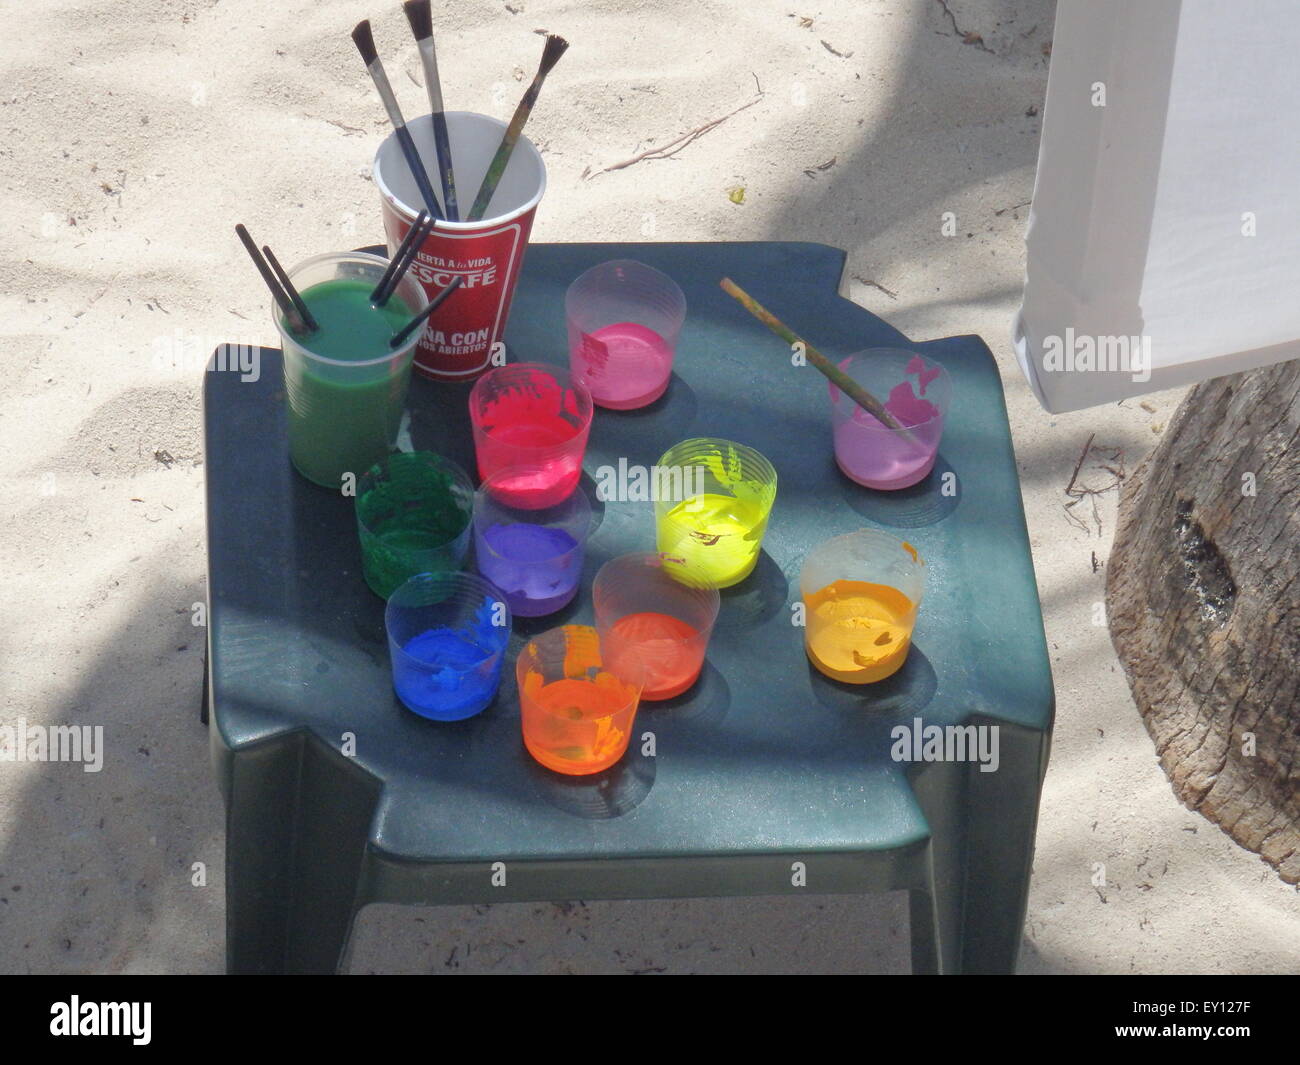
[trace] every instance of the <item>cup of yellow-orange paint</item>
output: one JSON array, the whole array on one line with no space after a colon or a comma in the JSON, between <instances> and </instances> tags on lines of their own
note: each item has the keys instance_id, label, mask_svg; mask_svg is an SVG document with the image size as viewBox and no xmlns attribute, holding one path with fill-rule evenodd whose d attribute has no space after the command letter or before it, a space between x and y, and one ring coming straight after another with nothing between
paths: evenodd
<instances>
[{"instance_id":1,"label":"cup of yellow-orange paint","mask_svg":"<svg viewBox=\"0 0 1300 1065\"><path fill-rule=\"evenodd\" d=\"M903 666L909 650L912 632L924 591L926 564L911 544L879 531L863 529L828 540L814 548L803 565L800 580L801 594L805 609L805 648L812 665L826 676L847 683L863 684L884 680Z\"/></svg>"},{"instance_id":2,"label":"cup of yellow-orange paint","mask_svg":"<svg viewBox=\"0 0 1300 1065\"><path fill-rule=\"evenodd\" d=\"M684 572L705 588L726 588L749 576L757 562L777 488L777 475L770 461L755 449L727 440L695 437L673 446L660 458L653 472L657 550L665 556L680 560Z\"/></svg>"}]
</instances>

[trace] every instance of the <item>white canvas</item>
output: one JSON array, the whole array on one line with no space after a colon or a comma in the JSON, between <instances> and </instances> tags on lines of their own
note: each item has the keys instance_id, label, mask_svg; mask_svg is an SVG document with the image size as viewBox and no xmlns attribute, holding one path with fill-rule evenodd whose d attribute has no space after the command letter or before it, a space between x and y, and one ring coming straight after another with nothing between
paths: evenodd
<instances>
[{"instance_id":1,"label":"white canvas","mask_svg":"<svg viewBox=\"0 0 1300 1065\"><path fill-rule=\"evenodd\" d=\"M1300 10L1295 0L1061 0L1058 7L1037 177L1027 236L1027 278L1012 334L1021 366L1041 403L1051 412L1075 410L1300 356L1300 132L1300 65L1291 28Z\"/></svg>"}]
</instances>

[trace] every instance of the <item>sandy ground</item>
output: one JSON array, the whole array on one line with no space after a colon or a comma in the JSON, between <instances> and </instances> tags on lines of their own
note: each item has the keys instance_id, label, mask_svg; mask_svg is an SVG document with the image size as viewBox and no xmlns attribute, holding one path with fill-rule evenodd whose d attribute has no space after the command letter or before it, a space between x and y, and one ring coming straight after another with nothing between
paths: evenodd
<instances>
[{"instance_id":1,"label":"sandy ground","mask_svg":"<svg viewBox=\"0 0 1300 1065\"><path fill-rule=\"evenodd\" d=\"M0 319L9 374L0 387L0 555L7 587L0 623L0 722L103 724L105 769L0 762L0 969L8 971L220 971L223 962L222 817L197 711L204 641L190 611L204 596L203 470L199 431L202 360L219 340L271 339L265 293L230 233L238 219L290 261L322 249L378 242L381 225L367 164L387 125L347 35L367 15L409 114L421 109L417 58L396 2L190 0L128 5L102 0L6 5L0 101L3 230ZM849 248L848 295L917 339L972 332L986 338L1003 369L1058 694L1057 732L1046 786L1022 968L1028 972L1284 972L1300 957L1300 900L1265 865L1174 800L1093 606L1101 600L1116 494L1100 497L1100 531L1067 522L1063 488L1090 432L1134 467L1169 419L1178 393L1058 418L1039 409L1014 365L1007 332L1018 297L1053 14L1047 0L833 0L821 3L469 0L439 19L444 90L457 107L507 114L537 59L540 27L565 34L574 46L552 76L529 131L545 153L551 177L535 240L801 239ZM903 896L367 910L351 960L354 971L907 971L907 915ZM582 177L733 110L761 92L761 99L669 159ZM956 212L959 233L941 234L941 212Z\"/></svg>"}]
</instances>

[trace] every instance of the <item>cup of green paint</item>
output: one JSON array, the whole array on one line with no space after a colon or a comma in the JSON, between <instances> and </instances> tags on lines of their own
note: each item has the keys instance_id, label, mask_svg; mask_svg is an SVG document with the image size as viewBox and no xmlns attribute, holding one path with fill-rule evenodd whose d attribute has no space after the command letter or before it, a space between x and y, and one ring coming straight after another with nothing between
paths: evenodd
<instances>
[{"instance_id":1,"label":"cup of green paint","mask_svg":"<svg viewBox=\"0 0 1300 1065\"><path fill-rule=\"evenodd\" d=\"M461 569L468 553L475 490L467 474L457 463L431 452L393 453L366 471L357 484L356 509L363 575L371 590L385 600L410 577L423 573L453 573Z\"/></svg>"},{"instance_id":2,"label":"cup of green paint","mask_svg":"<svg viewBox=\"0 0 1300 1065\"><path fill-rule=\"evenodd\" d=\"M413 353L423 331L419 328L396 349L388 342L427 302L422 286L408 273L382 308L372 304L371 294L388 265L387 259L366 253L346 252L316 256L289 270L289 276L320 328L310 333L294 333L277 307L274 317L282 342L290 456L295 469L310 481L337 490L389 454L399 427L410 376Z\"/></svg>"}]
</instances>

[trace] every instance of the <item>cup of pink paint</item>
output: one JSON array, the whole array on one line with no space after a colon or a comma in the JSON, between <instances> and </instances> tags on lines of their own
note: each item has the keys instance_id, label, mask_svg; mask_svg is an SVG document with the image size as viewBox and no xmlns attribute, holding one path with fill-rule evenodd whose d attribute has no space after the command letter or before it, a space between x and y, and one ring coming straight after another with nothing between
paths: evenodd
<instances>
[{"instance_id":1,"label":"cup of pink paint","mask_svg":"<svg viewBox=\"0 0 1300 1065\"><path fill-rule=\"evenodd\" d=\"M588 386L595 404L606 408L624 410L646 406L661 397L669 385L677 341L685 318L686 304L682 290L670 277L651 267L633 260L613 260L589 268L568 287L565 302L571 372Z\"/></svg>"},{"instance_id":2,"label":"cup of pink paint","mask_svg":"<svg viewBox=\"0 0 1300 1065\"><path fill-rule=\"evenodd\" d=\"M479 474L484 481L505 470L512 471L494 481L493 496L509 506L530 510L551 507L567 498L578 485L593 414L592 398L584 384L560 366L527 362L502 365L481 376L470 391L469 408Z\"/></svg>"},{"instance_id":3,"label":"cup of pink paint","mask_svg":"<svg viewBox=\"0 0 1300 1065\"><path fill-rule=\"evenodd\" d=\"M852 380L883 401L885 407L903 429L888 427L831 384L829 389L835 458L840 470L855 483L878 490L897 490L916 484L930 473L936 458L951 393L950 377L942 366L905 349L868 349L845 358L838 365Z\"/></svg>"}]
</instances>

